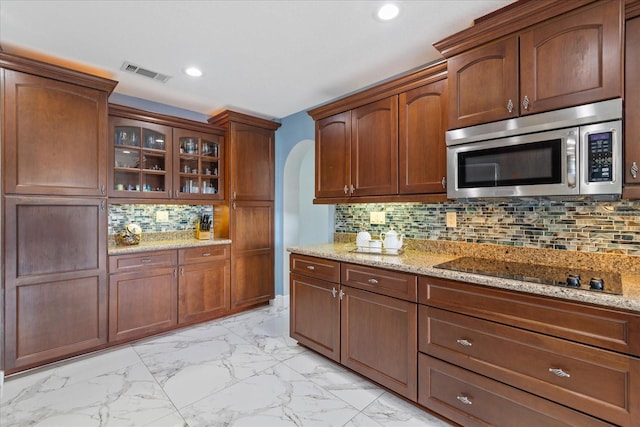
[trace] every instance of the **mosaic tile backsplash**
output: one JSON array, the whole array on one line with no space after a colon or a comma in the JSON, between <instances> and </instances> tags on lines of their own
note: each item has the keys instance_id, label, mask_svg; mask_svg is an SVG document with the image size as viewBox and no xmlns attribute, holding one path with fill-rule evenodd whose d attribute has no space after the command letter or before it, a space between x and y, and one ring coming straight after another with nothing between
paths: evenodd
<instances>
[{"instance_id":1,"label":"mosaic tile backsplash","mask_svg":"<svg viewBox=\"0 0 640 427\"><path fill-rule=\"evenodd\" d=\"M640 255L640 201L596 202L564 202L540 200L510 202L490 202L486 201L437 203L367 204L336 205L335 214L336 233L357 233L362 226L375 237L391 227L411 239L438 240L473 243L485 243L520 247ZM370 212L386 212L386 225L369 225ZM457 228L446 228L446 212L457 212Z\"/></svg>"},{"instance_id":2,"label":"mosaic tile backsplash","mask_svg":"<svg viewBox=\"0 0 640 427\"><path fill-rule=\"evenodd\" d=\"M108 235L119 234L128 223L135 223L141 226L143 233L175 232L176 231L195 230L197 220L201 215L206 214L213 218L213 208L209 205L172 205L150 204L113 204L109 206L108 229ZM159 211L167 211L168 215L168 222L156 222L156 213Z\"/></svg>"}]
</instances>

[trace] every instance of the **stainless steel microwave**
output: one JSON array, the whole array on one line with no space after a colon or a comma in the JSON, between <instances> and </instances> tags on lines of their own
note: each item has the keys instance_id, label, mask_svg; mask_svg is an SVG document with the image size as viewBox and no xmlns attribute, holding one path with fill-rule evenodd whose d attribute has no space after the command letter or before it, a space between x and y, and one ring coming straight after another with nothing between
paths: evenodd
<instances>
[{"instance_id":1,"label":"stainless steel microwave","mask_svg":"<svg viewBox=\"0 0 640 427\"><path fill-rule=\"evenodd\" d=\"M447 131L447 196L452 199L535 197L612 199L619 198L622 192L622 99L606 101L461 129Z\"/></svg>"}]
</instances>

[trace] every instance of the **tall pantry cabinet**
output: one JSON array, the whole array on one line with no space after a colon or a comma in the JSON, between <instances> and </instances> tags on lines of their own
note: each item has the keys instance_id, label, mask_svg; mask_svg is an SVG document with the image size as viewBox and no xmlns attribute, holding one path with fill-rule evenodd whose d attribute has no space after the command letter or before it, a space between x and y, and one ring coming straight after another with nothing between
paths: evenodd
<instances>
[{"instance_id":1,"label":"tall pantry cabinet","mask_svg":"<svg viewBox=\"0 0 640 427\"><path fill-rule=\"evenodd\" d=\"M0 52L0 97L2 112L2 190L3 254L4 325L2 369L11 372L99 347L107 342L107 207L107 99L117 82Z\"/></svg>"},{"instance_id":2,"label":"tall pantry cabinet","mask_svg":"<svg viewBox=\"0 0 640 427\"><path fill-rule=\"evenodd\" d=\"M228 205L223 210L216 208L216 222L222 221L228 223L228 237L232 240L231 251L231 310L234 311L267 302L274 297L274 245L275 132L281 124L270 121L227 110L211 118L208 122L227 129L227 148L226 152ZM220 224L216 224L216 230L223 230Z\"/></svg>"}]
</instances>

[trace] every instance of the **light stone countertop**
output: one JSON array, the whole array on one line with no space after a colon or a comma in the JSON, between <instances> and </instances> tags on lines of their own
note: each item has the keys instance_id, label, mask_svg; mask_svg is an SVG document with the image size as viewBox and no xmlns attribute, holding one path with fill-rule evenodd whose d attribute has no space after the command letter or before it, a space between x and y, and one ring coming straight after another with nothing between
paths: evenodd
<instances>
[{"instance_id":1,"label":"light stone countertop","mask_svg":"<svg viewBox=\"0 0 640 427\"><path fill-rule=\"evenodd\" d=\"M178 239L162 240L144 241L144 239L137 245L110 245L108 248L108 255L119 255L143 252L162 250L177 249L206 246L231 244L231 240L227 239L200 240L193 238L188 238L186 239Z\"/></svg>"},{"instance_id":2,"label":"light stone countertop","mask_svg":"<svg viewBox=\"0 0 640 427\"><path fill-rule=\"evenodd\" d=\"M414 250L405 250L401 255L388 255L350 252L356 248L354 243L331 243L326 244L287 248L292 253L320 257L335 260L441 278L546 296L609 307L623 309L640 313L640 275L634 274L622 274L623 295L616 295L603 293L521 281L434 268L435 265L458 258L458 255L439 254Z\"/></svg>"}]
</instances>

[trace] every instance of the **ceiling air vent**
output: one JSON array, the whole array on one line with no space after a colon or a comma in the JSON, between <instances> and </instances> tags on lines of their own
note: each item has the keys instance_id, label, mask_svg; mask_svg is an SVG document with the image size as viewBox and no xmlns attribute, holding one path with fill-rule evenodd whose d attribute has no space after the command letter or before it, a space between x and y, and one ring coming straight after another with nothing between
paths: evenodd
<instances>
[{"instance_id":1,"label":"ceiling air vent","mask_svg":"<svg viewBox=\"0 0 640 427\"><path fill-rule=\"evenodd\" d=\"M146 69L131 63L125 61L121 67L121 70L133 73L145 77L165 83L172 77L170 76L153 71Z\"/></svg>"}]
</instances>

